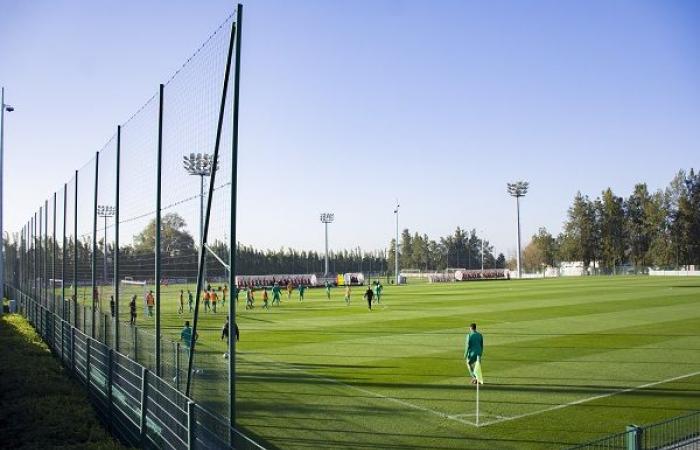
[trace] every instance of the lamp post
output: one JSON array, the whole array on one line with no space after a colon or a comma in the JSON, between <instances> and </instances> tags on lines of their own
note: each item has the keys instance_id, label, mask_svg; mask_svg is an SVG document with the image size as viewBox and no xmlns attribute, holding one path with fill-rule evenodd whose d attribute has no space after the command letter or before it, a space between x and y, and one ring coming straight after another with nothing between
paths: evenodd
<instances>
[{"instance_id":1,"label":"lamp post","mask_svg":"<svg viewBox=\"0 0 700 450\"><path fill-rule=\"evenodd\" d=\"M325 270L324 275L327 276L329 272L329 262L328 239L328 224L334 222L334 213L320 213L320 221L324 224L325 228Z\"/></svg>"},{"instance_id":2,"label":"lamp post","mask_svg":"<svg viewBox=\"0 0 700 450\"><path fill-rule=\"evenodd\" d=\"M98 216L104 218L104 238L103 245L104 249L103 270L103 284L107 285L107 218L115 216L116 209L114 206L102 205L98 205L97 210Z\"/></svg>"},{"instance_id":3,"label":"lamp post","mask_svg":"<svg viewBox=\"0 0 700 450\"><path fill-rule=\"evenodd\" d=\"M483 234L483 230L481 233L480 244L481 242L481 270L483 273L484 267L484 247Z\"/></svg>"},{"instance_id":4,"label":"lamp post","mask_svg":"<svg viewBox=\"0 0 700 450\"><path fill-rule=\"evenodd\" d=\"M3 222L4 200L3 196L4 170L3 166L4 162L4 125L5 121L4 116L5 111L10 112L14 111L14 107L5 103L4 92L4 88L2 86L0 96L0 300L4 298L5 268L5 257L4 253L5 247L5 242L3 232ZM0 308L0 316L2 313L2 308Z\"/></svg>"},{"instance_id":5,"label":"lamp post","mask_svg":"<svg viewBox=\"0 0 700 450\"><path fill-rule=\"evenodd\" d=\"M397 203L394 212L396 220L396 230L395 253L395 268L396 284L398 285L400 284L399 265L399 211L400 205L397 199Z\"/></svg>"},{"instance_id":6,"label":"lamp post","mask_svg":"<svg viewBox=\"0 0 700 450\"><path fill-rule=\"evenodd\" d=\"M520 220L519 199L527 194L529 186L529 182L525 181L519 181L512 183L507 183L507 191L511 196L516 198L517 224L517 268L518 278L521 278L522 273L521 262L521 241Z\"/></svg>"},{"instance_id":7,"label":"lamp post","mask_svg":"<svg viewBox=\"0 0 700 450\"><path fill-rule=\"evenodd\" d=\"M205 153L191 153L188 155L183 156L183 168L191 175L195 175L200 177L200 195L199 242L201 247L202 237L203 239L203 230L204 222L203 218L204 212L204 178L210 176L212 172L213 156Z\"/></svg>"}]
</instances>

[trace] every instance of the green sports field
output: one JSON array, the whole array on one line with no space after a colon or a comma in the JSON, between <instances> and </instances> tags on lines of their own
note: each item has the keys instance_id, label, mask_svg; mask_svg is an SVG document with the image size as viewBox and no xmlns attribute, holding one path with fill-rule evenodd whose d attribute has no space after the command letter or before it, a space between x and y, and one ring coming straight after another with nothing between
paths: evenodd
<instances>
[{"instance_id":1,"label":"green sports field","mask_svg":"<svg viewBox=\"0 0 700 450\"><path fill-rule=\"evenodd\" d=\"M385 449L479 448L498 449L561 448L623 430L628 423L646 424L700 408L700 280L690 278L594 277L539 280L470 282L457 284L414 284L400 287L386 286L381 304L368 311L360 288L354 288L351 306L344 305L342 288L334 289L330 302L322 290L309 290L303 303L283 297L282 306L262 311L259 299L254 310L246 312L242 294L237 318L242 333L236 361L238 424L271 448L352 448ZM486 384L480 388L480 427L475 426L475 387L469 384L463 357L465 332L470 322L477 322L486 342L483 366ZM218 340L225 313L202 314L199 348L224 368L224 344ZM164 325L175 336L184 318L176 313L177 286L164 289ZM226 380L204 377L196 381L207 401L226 401Z\"/></svg>"}]
</instances>

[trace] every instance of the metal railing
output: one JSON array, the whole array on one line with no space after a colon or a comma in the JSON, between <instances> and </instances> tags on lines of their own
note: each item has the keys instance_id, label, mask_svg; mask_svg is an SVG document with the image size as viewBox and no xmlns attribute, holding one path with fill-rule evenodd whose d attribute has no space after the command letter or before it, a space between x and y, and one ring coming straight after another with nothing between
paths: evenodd
<instances>
[{"instance_id":1,"label":"metal railing","mask_svg":"<svg viewBox=\"0 0 700 450\"><path fill-rule=\"evenodd\" d=\"M615 449L626 450L700 450L700 410L643 427L632 425L628 426L627 431L615 434L584 444L573 447L569 450L611 450Z\"/></svg>"},{"instance_id":2,"label":"metal railing","mask_svg":"<svg viewBox=\"0 0 700 450\"><path fill-rule=\"evenodd\" d=\"M6 290L18 301L19 310L35 328L54 354L77 380L85 387L99 417L112 433L125 443L143 448L164 449L217 449L224 448L247 449L263 449L260 445L238 430L230 428L228 419L208 411L187 397L177 389L177 374L172 384L129 357L114 350L105 343L91 337L35 300L29 295L11 286L6 286Z\"/></svg>"}]
</instances>

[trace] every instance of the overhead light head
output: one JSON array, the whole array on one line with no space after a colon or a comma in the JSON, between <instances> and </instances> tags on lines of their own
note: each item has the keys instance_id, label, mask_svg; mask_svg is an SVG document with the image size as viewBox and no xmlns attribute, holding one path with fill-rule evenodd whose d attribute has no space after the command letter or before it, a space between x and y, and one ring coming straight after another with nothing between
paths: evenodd
<instances>
[{"instance_id":1,"label":"overhead light head","mask_svg":"<svg viewBox=\"0 0 700 450\"><path fill-rule=\"evenodd\" d=\"M525 196L528 190L529 186L529 182L525 181L518 181L513 183L507 183L507 191L511 196L516 197L521 197Z\"/></svg>"}]
</instances>

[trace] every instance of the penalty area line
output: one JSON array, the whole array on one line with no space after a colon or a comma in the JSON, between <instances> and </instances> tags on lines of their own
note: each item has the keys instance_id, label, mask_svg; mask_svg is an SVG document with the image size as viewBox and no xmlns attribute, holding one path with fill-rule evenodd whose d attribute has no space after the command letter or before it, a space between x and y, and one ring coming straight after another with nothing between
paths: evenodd
<instances>
[{"instance_id":1,"label":"penalty area line","mask_svg":"<svg viewBox=\"0 0 700 450\"><path fill-rule=\"evenodd\" d=\"M607 393L581 399L567 403L557 405L547 408L514 416L506 417L480 424L482 426L486 426L504 422L533 416L586 403L592 401L617 395L645 389L651 387L684 379L700 375L700 371L692 373L678 376L658 381L647 383L633 387L620 389Z\"/></svg>"},{"instance_id":2,"label":"penalty area line","mask_svg":"<svg viewBox=\"0 0 700 450\"><path fill-rule=\"evenodd\" d=\"M315 378L321 380L341 386L376 398L385 400L413 409L429 413L442 418L452 420L464 424L476 427L475 423L460 418L460 417L448 414L399 399L383 395L373 391L348 384L333 378L318 375L273 359L254 353L257 356L266 361L283 367L283 370L289 370L296 371ZM242 357L240 353L237 356ZM249 359L250 362L255 362ZM244 357L242 359L248 359Z\"/></svg>"}]
</instances>

